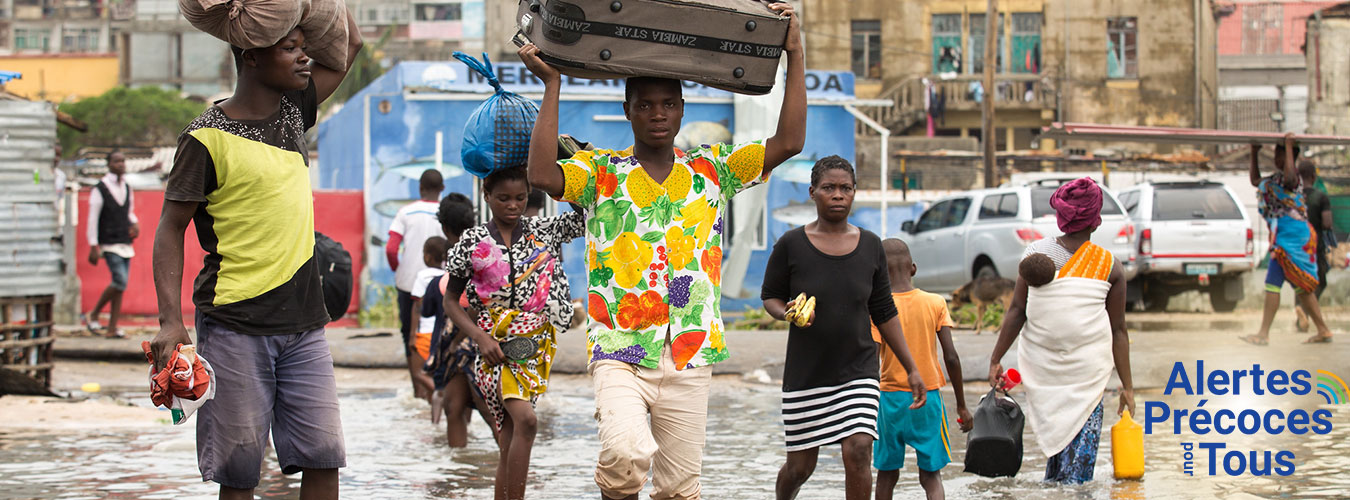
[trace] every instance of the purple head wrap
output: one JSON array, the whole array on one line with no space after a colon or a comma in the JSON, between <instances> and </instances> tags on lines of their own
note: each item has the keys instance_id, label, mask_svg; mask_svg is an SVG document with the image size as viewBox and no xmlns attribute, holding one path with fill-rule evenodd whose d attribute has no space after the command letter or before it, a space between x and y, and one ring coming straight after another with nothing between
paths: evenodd
<instances>
[{"instance_id":1,"label":"purple head wrap","mask_svg":"<svg viewBox=\"0 0 1350 500\"><path fill-rule=\"evenodd\" d=\"M1050 200L1050 205L1056 212L1058 227L1066 234L1097 227L1102 223L1101 212L1103 204L1103 194L1101 188L1090 178L1084 177L1062 185L1055 191Z\"/></svg>"}]
</instances>

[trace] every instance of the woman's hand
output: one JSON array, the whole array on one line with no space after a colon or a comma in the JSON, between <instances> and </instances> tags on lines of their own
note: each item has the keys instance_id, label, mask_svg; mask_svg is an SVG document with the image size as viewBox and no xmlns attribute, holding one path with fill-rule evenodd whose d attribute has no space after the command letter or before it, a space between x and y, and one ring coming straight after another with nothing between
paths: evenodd
<instances>
[{"instance_id":1,"label":"woman's hand","mask_svg":"<svg viewBox=\"0 0 1350 500\"><path fill-rule=\"evenodd\" d=\"M480 329L476 329L477 331L470 334L475 340L478 345L480 355L492 366L503 364L506 360L498 342Z\"/></svg>"},{"instance_id":2,"label":"woman's hand","mask_svg":"<svg viewBox=\"0 0 1350 500\"><path fill-rule=\"evenodd\" d=\"M999 362L991 361L988 379L992 387L996 388L1001 386L1003 382L1003 368Z\"/></svg>"},{"instance_id":3,"label":"woman's hand","mask_svg":"<svg viewBox=\"0 0 1350 500\"><path fill-rule=\"evenodd\" d=\"M807 328L811 326L814 322L816 315L814 309L810 315L807 319L805 325L799 328ZM793 306L796 302L796 298L786 303L785 311L791 310ZM790 320L785 317L779 319L795 324Z\"/></svg>"},{"instance_id":4,"label":"woman's hand","mask_svg":"<svg viewBox=\"0 0 1350 500\"><path fill-rule=\"evenodd\" d=\"M1131 415L1137 415L1133 392L1132 389L1126 389L1121 391L1119 401L1118 415L1121 415L1125 410L1129 411Z\"/></svg>"},{"instance_id":5,"label":"woman's hand","mask_svg":"<svg viewBox=\"0 0 1350 500\"><path fill-rule=\"evenodd\" d=\"M786 2L781 2L768 5L768 7L777 12L780 16L789 16L789 27L785 41L784 50L790 53L797 53L801 51L803 46L800 29L800 20L792 6Z\"/></svg>"}]
</instances>

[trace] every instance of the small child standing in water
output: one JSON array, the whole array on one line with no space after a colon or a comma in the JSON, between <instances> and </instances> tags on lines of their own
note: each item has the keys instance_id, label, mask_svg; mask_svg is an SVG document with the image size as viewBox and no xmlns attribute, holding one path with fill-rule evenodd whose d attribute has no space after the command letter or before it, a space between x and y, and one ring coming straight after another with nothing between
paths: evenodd
<instances>
[{"instance_id":1,"label":"small child standing in water","mask_svg":"<svg viewBox=\"0 0 1350 500\"><path fill-rule=\"evenodd\" d=\"M968 433L973 426L973 418L966 406L961 378L962 368L951 334L952 322L945 299L940 296L915 288L911 281L918 268L912 259L908 246L899 239L883 240L892 298L898 311L906 343L926 385L917 389L908 383L908 372L874 327L871 334L881 350L881 385L880 414L877 425L880 436L873 446L873 466L878 469L876 500L891 499L903 465L906 445L914 449L920 482L929 500L945 499L940 470L952 461L946 413L940 393L944 380L937 349L940 343L947 372L955 376L952 384L961 431ZM926 401L920 408L912 409L914 396L926 392Z\"/></svg>"}]
</instances>

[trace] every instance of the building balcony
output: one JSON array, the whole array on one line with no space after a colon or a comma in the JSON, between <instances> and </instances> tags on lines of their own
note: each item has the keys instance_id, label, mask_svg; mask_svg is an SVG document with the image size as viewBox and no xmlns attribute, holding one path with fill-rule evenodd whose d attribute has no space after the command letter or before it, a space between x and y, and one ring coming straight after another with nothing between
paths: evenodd
<instances>
[{"instance_id":1,"label":"building balcony","mask_svg":"<svg viewBox=\"0 0 1350 500\"><path fill-rule=\"evenodd\" d=\"M940 105L945 113L957 111L980 111L983 99L992 97L997 110L1048 110L1056 108L1056 89L1052 81L1041 75L1033 74L1001 74L995 76L995 84L992 92L987 92L983 87L983 78L979 75L962 75L944 79L937 75L927 75L911 77L883 91L877 98L890 100L893 105L886 107L873 107L864 109L865 113L897 134L921 121L929 110L928 106ZM859 128L859 133L870 135L870 131ZM933 99L924 99L931 90Z\"/></svg>"}]
</instances>

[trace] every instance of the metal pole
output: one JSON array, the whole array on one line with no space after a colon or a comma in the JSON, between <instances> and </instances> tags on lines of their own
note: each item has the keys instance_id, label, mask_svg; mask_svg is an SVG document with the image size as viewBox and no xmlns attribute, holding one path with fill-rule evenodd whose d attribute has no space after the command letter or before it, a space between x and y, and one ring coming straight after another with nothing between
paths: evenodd
<instances>
[{"instance_id":1,"label":"metal pole","mask_svg":"<svg viewBox=\"0 0 1350 500\"><path fill-rule=\"evenodd\" d=\"M443 131L436 131L435 136L435 155L434 166L437 171L440 172L442 168L443 142Z\"/></svg>"},{"instance_id":2,"label":"metal pole","mask_svg":"<svg viewBox=\"0 0 1350 500\"><path fill-rule=\"evenodd\" d=\"M886 225L887 221L888 197L888 141L891 133L888 129L861 112L851 104L844 104L843 109L881 135L881 198L880 202L881 210L880 222L881 226L879 233L880 238L885 239L887 235ZM902 168L904 163L902 158Z\"/></svg>"},{"instance_id":3,"label":"metal pole","mask_svg":"<svg viewBox=\"0 0 1350 500\"><path fill-rule=\"evenodd\" d=\"M908 180L907 171L907 158L903 156L900 159L902 186L902 200L907 201Z\"/></svg>"},{"instance_id":4,"label":"metal pole","mask_svg":"<svg viewBox=\"0 0 1350 500\"><path fill-rule=\"evenodd\" d=\"M997 0L987 0L986 17L986 34L983 64L983 81L984 93L982 105L982 128L984 183L986 188L996 187L994 172L996 137L994 130L995 111L993 102L995 97L994 80L995 67L997 63L996 55L997 39L997 19L998 15Z\"/></svg>"}]
</instances>

